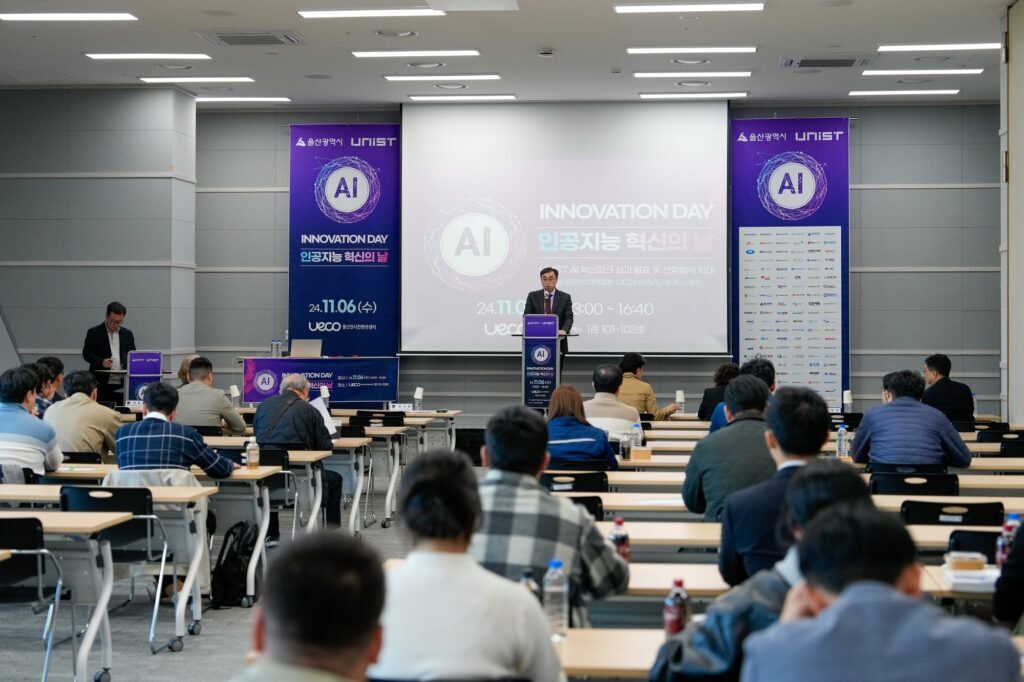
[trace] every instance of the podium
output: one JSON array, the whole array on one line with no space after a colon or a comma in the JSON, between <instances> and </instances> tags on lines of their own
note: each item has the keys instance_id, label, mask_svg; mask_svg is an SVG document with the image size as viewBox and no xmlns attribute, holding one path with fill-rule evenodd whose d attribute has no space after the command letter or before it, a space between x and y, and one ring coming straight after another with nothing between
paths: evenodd
<instances>
[{"instance_id":1,"label":"podium","mask_svg":"<svg viewBox=\"0 0 1024 682\"><path fill-rule=\"evenodd\" d=\"M152 383L162 381L162 351L143 351L135 350L128 353L125 391L124 396L124 401L135 400L142 400L145 392L145 387Z\"/></svg>"},{"instance_id":2,"label":"podium","mask_svg":"<svg viewBox=\"0 0 1024 682\"><path fill-rule=\"evenodd\" d=\"M553 314L541 314L537 315L524 315L523 320L522 349L522 388L523 404L530 408L547 409L551 395L559 383L560 372L559 333L558 316Z\"/></svg>"}]
</instances>

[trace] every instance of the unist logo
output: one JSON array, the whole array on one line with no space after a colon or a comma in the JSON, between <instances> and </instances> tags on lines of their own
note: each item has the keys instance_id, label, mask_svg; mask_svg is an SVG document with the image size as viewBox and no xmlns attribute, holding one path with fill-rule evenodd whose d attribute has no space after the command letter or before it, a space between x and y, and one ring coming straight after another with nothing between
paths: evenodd
<instances>
[{"instance_id":1,"label":"unist logo","mask_svg":"<svg viewBox=\"0 0 1024 682\"><path fill-rule=\"evenodd\" d=\"M317 204L324 215L336 222L346 224L358 222L372 214L379 200L381 192L381 185L377 172L367 163L358 157L341 157L333 160L324 165L315 181L314 191Z\"/></svg>"},{"instance_id":2,"label":"unist logo","mask_svg":"<svg viewBox=\"0 0 1024 682\"><path fill-rule=\"evenodd\" d=\"M814 214L821 207L827 193L827 179L824 169L818 161L809 155L801 152L784 152L769 159L762 168L757 181L757 192L762 205L767 211L778 218L788 221L802 220Z\"/></svg>"}]
</instances>

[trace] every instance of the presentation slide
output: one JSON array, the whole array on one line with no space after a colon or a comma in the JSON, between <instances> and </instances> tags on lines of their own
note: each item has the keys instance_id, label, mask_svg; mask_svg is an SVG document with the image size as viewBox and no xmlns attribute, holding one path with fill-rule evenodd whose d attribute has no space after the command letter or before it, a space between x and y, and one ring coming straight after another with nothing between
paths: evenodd
<instances>
[{"instance_id":1,"label":"presentation slide","mask_svg":"<svg viewBox=\"0 0 1024 682\"><path fill-rule=\"evenodd\" d=\"M574 317L570 353L619 353L627 351L669 354L722 353L728 351L727 254L727 111L725 102L630 103L435 105L404 106L402 129L402 350L406 352L518 352L526 294L541 288L539 270L551 266L560 272L557 288L572 296Z\"/></svg>"}]
</instances>

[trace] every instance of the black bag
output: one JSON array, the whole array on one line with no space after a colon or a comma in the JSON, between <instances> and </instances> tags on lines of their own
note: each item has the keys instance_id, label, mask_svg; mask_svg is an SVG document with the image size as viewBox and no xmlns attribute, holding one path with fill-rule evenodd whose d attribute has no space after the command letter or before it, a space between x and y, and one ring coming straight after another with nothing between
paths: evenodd
<instances>
[{"instance_id":1,"label":"black bag","mask_svg":"<svg viewBox=\"0 0 1024 682\"><path fill-rule=\"evenodd\" d=\"M259 531L258 527L245 521L240 521L229 528L226 533L215 565L212 570L211 579L211 599L213 609L240 605L246 596L246 579L249 561L256 548L256 542ZM255 574L255 593L253 601L260 597L262 573L261 569L258 565Z\"/></svg>"}]
</instances>

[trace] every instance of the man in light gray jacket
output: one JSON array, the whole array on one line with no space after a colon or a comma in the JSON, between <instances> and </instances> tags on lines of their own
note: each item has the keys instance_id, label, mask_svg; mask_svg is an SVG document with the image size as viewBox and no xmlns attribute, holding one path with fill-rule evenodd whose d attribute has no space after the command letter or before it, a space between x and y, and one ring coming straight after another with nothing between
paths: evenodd
<instances>
[{"instance_id":1,"label":"man in light gray jacket","mask_svg":"<svg viewBox=\"0 0 1024 682\"><path fill-rule=\"evenodd\" d=\"M213 426L224 427L228 433L243 435L246 428L244 420L232 406L229 400L222 390L213 387L213 367L210 360L201 356L192 360L189 366L189 383L178 389L179 400L176 419L180 423L190 426Z\"/></svg>"}]
</instances>

